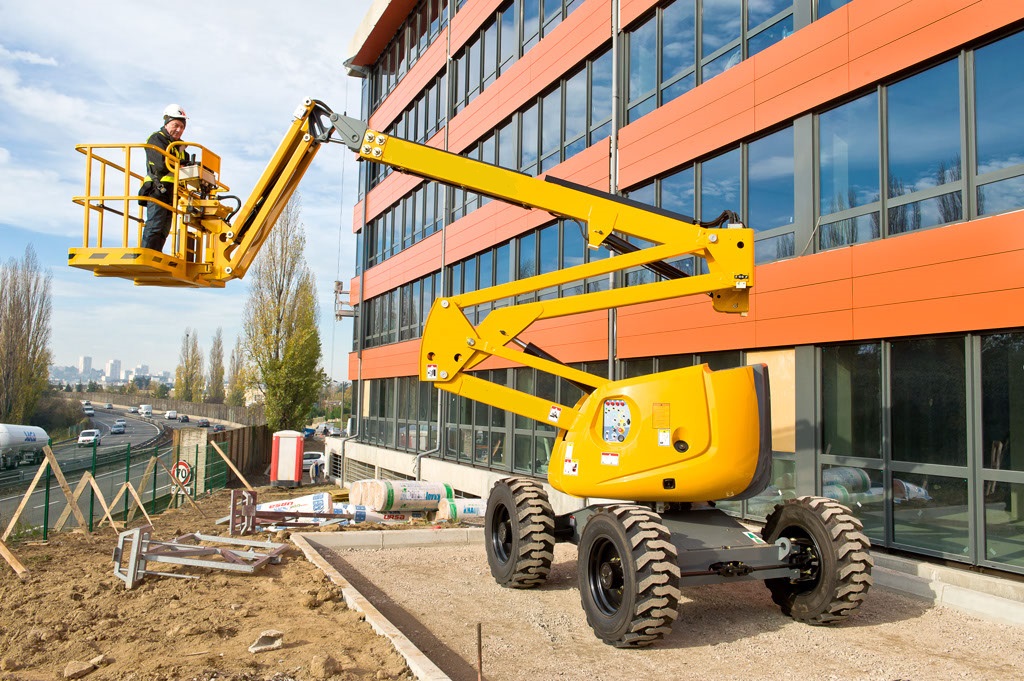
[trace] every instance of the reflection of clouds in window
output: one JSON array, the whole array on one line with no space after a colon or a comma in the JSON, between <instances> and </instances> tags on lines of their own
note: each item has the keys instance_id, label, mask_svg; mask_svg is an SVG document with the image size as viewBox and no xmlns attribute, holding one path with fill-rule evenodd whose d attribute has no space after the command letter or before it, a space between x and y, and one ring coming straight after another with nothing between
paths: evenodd
<instances>
[{"instance_id":1,"label":"reflection of clouds in window","mask_svg":"<svg viewBox=\"0 0 1024 681\"><path fill-rule=\"evenodd\" d=\"M993 168L1006 167L1002 160L1024 156L1024 126L1020 126L1020 112L1024 107L1024 88L1020 88L1020 70L1012 66L1024 63L1024 31L976 50L974 56L974 79L975 83L977 154L979 173L983 167Z\"/></svg>"},{"instance_id":2,"label":"reflection of clouds in window","mask_svg":"<svg viewBox=\"0 0 1024 681\"><path fill-rule=\"evenodd\" d=\"M725 210L739 211L740 205L740 154L738 148L705 162L701 166L702 171L701 190L701 220L707 220L714 219Z\"/></svg>"},{"instance_id":3,"label":"reflection of clouds in window","mask_svg":"<svg viewBox=\"0 0 1024 681\"><path fill-rule=\"evenodd\" d=\"M705 57L740 37L741 19L741 0L705 0L702 4L702 50Z\"/></svg>"},{"instance_id":4,"label":"reflection of clouds in window","mask_svg":"<svg viewBox=\"0 0 1024 681\"><path fill-rule=\"evenodd\" d=\"M693 0L679 0L664 9L662 17L662 51L663 81L671 79L673 75L693 66L695 59L696 33Z\"/></svg>"},{"instance_id":5,"label":"reflection of clouds in window","mask_svg":"<svg viewBox=\"0 0 1024 681\"><path fill-rule=\"evenodd\" d=\"M657 26L656 21L654 16L644 24L631 32L629 42L629 96L630 100L653 89L656 83L656 34Z\"/></svg>"},{"instance_id":6,"label":"reflection of clouds in window","mask_svg":"<svg viewBox=\"0 0 1024 681\"><path fill-rule=\"evenodd\" d=\"M790 8L793 4L793 0L747 0L748 28L754 28L784 10Z\"/></svg>"},{"instance_id":7,"label":"reflection of clouds in window","mask_svg":"<svg viewBox=\"0 0 1024 681\"><path fill-rule=\"evenodd\" d=\"M887 102L889 165L889 196L897 196L917 188L925 188L959 179L960 135L958 61L952 60L887 87Z\"/></svg>"},{"instance_id":8,"label":"reflection of clouds in window","mask_svg":"<svg viewBox=\"0 0 1024 681\"><path fill-rule=\"evenodd\" d=\"M820 189L820 205L822 214L826 214L876 201L879 197L879 183L877 95L873 93L819 115Z\"/></svg>"},{"instance_id":9,"label":"reflection of clouds in window","mask_svg":"<svg viewBox=\"0 0 1024 681\"><path fill-rule=\"evenodd\" d=\"M787 155L789 156L777 155L771 156L752 161L749 167L749 179L751 183L774 180L785 177L792 177L794 172L794 162L792 154Z\"/></svg>"},{"instance_id":10,"label":"reflection of clouds in window","mask_svg":"<svg viewBox=\"0 0 1024 681\"><path fill-rule=\"evenodd\" d=\"M586 76L586 71L581 71L565 83L565 105L566 109L565 116L565 137L567 141L573 140L585 132L586 128L587 85Z\"/></svg>"},{"instance_id":11,"label":"reflection of clouds in window","mask_svg":"<svg viewBox=\"0 0 1024 681\"><path fill-rule=\"evenodd\" d=\"M979 186L977 190L978 204L977 210L979 215L990 215L1018 209L1024 207L1024 177L1020 176L1001 181Z\"/></svg>"},{"instance_id":12,"label":"reflection of clouds in window","mask_svg":"<svg viewBox=\"0 0 1024 681\"><path fill-rule=\"evenodd\" d=\"M1016 153L1012 153L1004 158L990 158L985 164L979 164L978 170L978 174L982 174L1017 165L1024 164L1024 156Z\"/></svg>"}]
</instances>

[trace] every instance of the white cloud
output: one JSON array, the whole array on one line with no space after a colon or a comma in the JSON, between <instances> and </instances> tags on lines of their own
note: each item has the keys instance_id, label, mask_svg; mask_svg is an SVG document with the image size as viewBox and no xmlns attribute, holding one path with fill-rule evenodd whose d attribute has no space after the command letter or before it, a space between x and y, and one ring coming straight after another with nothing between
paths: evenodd
<instances>
[{"instance_id":1,"label":"white cloud","mask_svg":"<svg viewBox=\"0 0 1024 681\"><path fill-rule=\"evenodd\" d=\"M51 66L58 66L58 62L53 57L47 57L31 52L20 50L12 51L8 50L0 43L0 60L7 61L16 61L34 65Z\"/></svg>"}]
</instances>

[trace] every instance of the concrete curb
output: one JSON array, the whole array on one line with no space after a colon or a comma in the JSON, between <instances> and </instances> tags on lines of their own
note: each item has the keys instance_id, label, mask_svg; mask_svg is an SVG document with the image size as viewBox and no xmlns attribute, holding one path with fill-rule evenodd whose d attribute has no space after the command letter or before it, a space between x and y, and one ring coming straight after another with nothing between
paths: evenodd
<instances>
[{"instance_id":1,"label":"concrete curb","mask_svg":"<svg viewBox=\"0 0 1024 681\"><path fill-rule=\"evenodd\" d=\"M406 534L420 531L408 531L386 532L377 532L325 533L297 533L291 535L291 539L302 551L306 558L327 575L333 583L340 587L348 607L362 613L365 619L378 634L389 639L396 650L404 658L415 677L422 681L451 681L450 677L443 672L399 630L388 620L333 567L324 559L310 543L308 536L318 544L324 547L320 540L328 536L335 537L380 534ZM379 548L383 546L383 540L378 538L379 546L358 543L348 548ZM421 544L408 545L425 545L430 543L421 540ZM390 541L389 546L399 545ZM441 531L426 531L437 533Z\"/></svg>"},{"instance_id":2,"label":"concrete curb","mask_svg":"<svg viewBox=\"0 0 1024 681\"><path fill-rule=\"evenodd\" d=\"M876 585L902 594L922 599L936 605L950 607L975 617L993 622L1016 625L1024 625L1024 583L880 553L874 553L875 565L873 573Z\"/></svg>"}]
</instances>

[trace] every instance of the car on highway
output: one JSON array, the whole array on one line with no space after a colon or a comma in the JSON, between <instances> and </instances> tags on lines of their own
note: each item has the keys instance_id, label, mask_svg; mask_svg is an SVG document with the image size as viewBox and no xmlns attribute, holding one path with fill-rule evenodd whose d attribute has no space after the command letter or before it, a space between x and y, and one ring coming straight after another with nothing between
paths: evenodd
<instances>
[{"instance_id":1,"label":"car on highway","mask_svg":"<svg viewBox=\"0 0 1024 681\"><path fill-rule=\"evenodd\" d=\"M188 423L189 421L189 416L186 414L182 414L178 416L178 421L181 423Z\"/></svg>"},{"instance_id":2,"label":"car on highway","mask_svg":"<svg viewBox=\"0 0 1024 681\"><path fill-rule=\"evenodd\" d=\"M140 412L139 411L138 407L134 406L130 406L128 410L128 413L132 414L136 414Z\"/></svg>"},{"instance_id":3,"label":"car on highway","mask_svg":"<svg viewBox=\"0 0 1024 681\"><path fill-rule=\"evenodd\" d=\"M213 433L214 432L222 432L226 430L226 426L222 424L215 424L212 428Z\"/></svg>"},{"instance_id":4,"label":"car on highway","mask_svg":"<svg viewBox=\"0 0 1024 681\"><path fill-rule=\"evenodd\" d=\"M178 415L176 410L169 410L165 412L165 419L169 420L173 420L177 419Z\"/></svg>"},{"instance_id":5,"label":"car on highway","mask_svg":"<svg viewBox=\"0 0 1024 681\"><path fill-rule=\"evenodd\" d=\"M124 423L116 423L111 426L110 431L110 435L119 434L125 434L126 428Z\"/></svg>"},{"instance_id":6,"label":"car on highway","mask_svg":"<svg viewBox=\"0 0 1024 681\"><path fill-rule=\"evenodd\" d=\"M108 402L108 403L105 404L104 408L108 410L112 410L114 408L113 404Z\"/></svg>"},{"instance_id":7,"label":"car on highway","mask_svg":"<svg viewBox=\"0 0 1024 681\"><path fill-rule=\"evenodd\" d=\"M97 445L98 447L101 443L101 438L100 431L96 429L87 429L82 431L79 435L77 443L77 447Z\"/></svg>"},{"instance_id":8,"label":"car on highway","mask_svg":"<svg viewBox=\"0 0 1024 681\"><path fill-rule=\"evenodd\" d=\"M119 418L115 420L115 425L118 425L127 426L127 420L123 418Z\"/></svg>"},{"instance_id":9,"label":"car on highway","mask_svg":"<svg viewBox=\"0 0 1024 681\"><path fill-rule=\"evenodd\" d=\"M207 418L199 418L196 422L197 427L210 428L210 423Z\"/></svg>"},{"instance_id":10,"label":"car on highway","mask_svg":"<svg viewBox=\"0 0 1024 681\"><path fill-rule=\"evenodd\" d=\"M94 407L90 406L86 406L84 407L83 408L83 414L86 416L91 417L95 415Z\"/></svg>"}]
</instances>

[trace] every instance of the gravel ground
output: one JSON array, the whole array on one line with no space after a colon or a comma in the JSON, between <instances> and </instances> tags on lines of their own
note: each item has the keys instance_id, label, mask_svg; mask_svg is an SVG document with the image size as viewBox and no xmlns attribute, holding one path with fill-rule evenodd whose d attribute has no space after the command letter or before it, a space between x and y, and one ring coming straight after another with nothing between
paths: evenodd
<instances>
[{"instance_id":1,"label":"gravel ground","mask_svg":"<svg viewBox=\"0 0 1024 681\"><path fill-rule=\"evenodd\" d=\"M835 627L811 627L782 616L761 582L683 588L677 620L669 637L647 649L618 650L597 640L586 623L576 582L576 546L557 544L551 576L542 588L531 590L503 589L491 579L483 544L474 545L400 549L323 551L323 555L454 681L477 679L476 624L482 624L483 678L489 681L667 679L852 679L907 680L1020 678L1024 663L1024 628L992 623L875 587L864 604L847 622Z\"/></svg>"}]
</instances>

